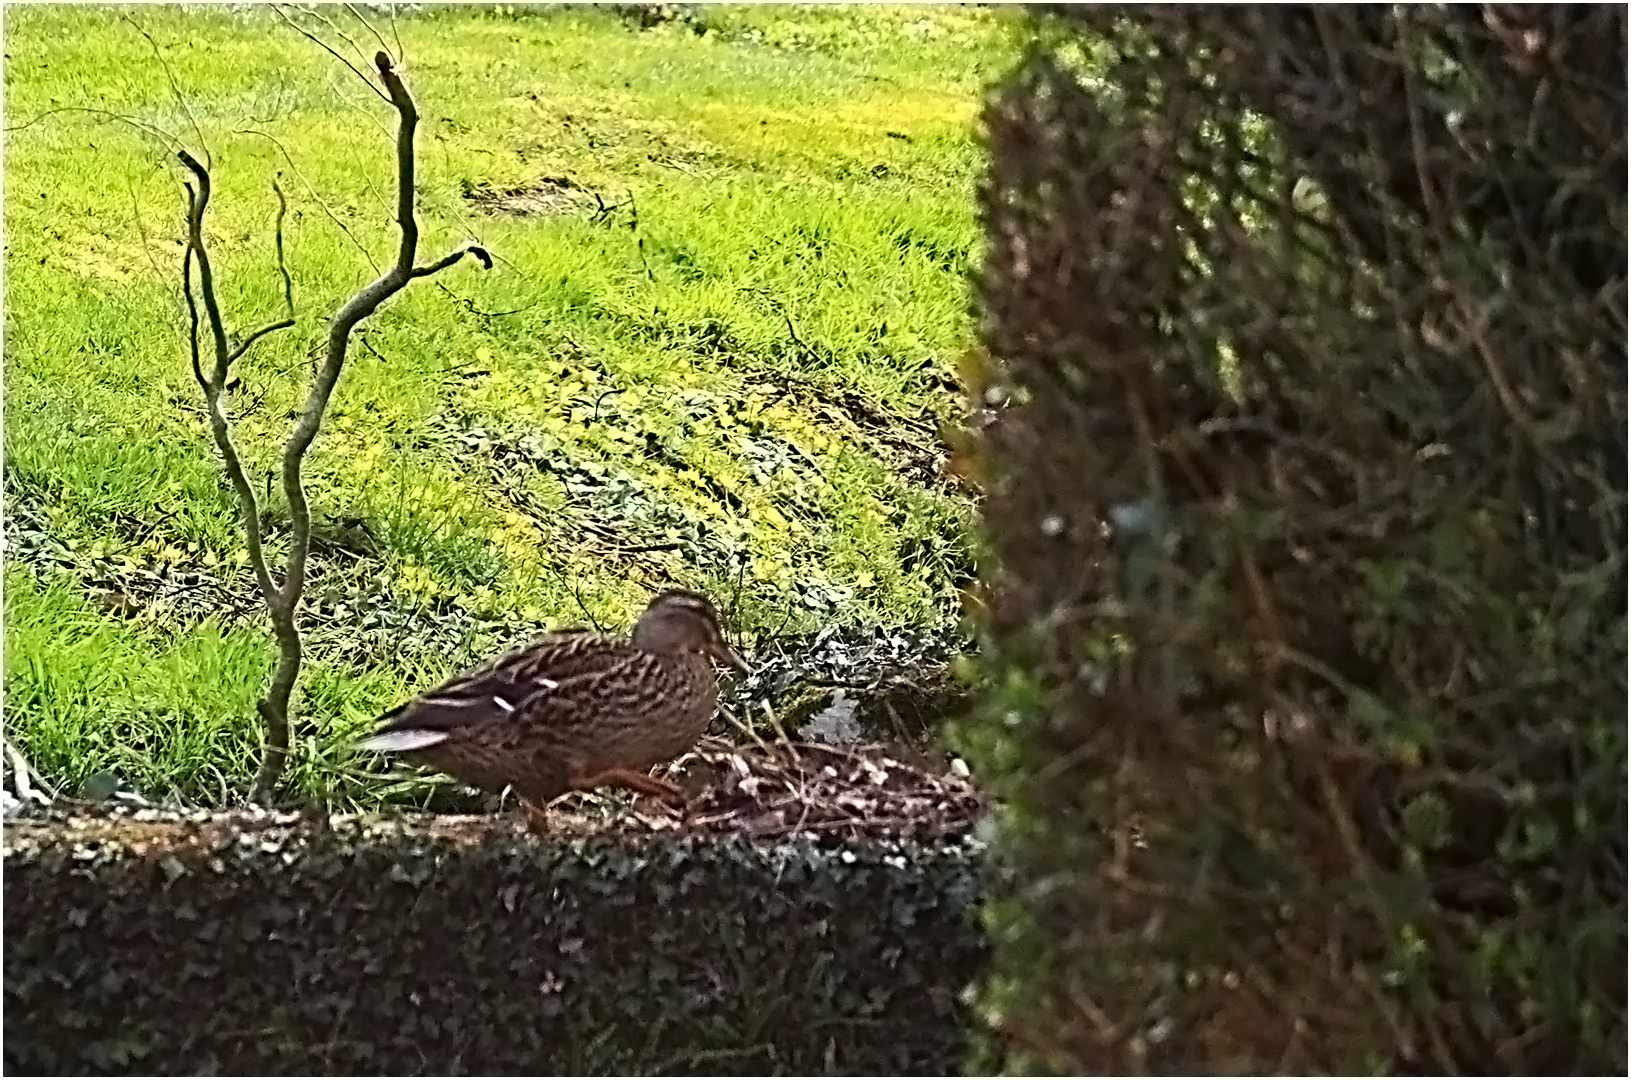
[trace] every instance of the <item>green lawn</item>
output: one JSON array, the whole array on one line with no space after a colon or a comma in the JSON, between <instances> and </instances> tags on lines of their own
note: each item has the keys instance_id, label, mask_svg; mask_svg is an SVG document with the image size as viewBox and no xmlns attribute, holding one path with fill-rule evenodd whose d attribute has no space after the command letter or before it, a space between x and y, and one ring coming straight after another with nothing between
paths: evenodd
<instances>
[{"instance_id":1,"label":"green lawn","mask_svg":"<svg viewBox=\"0 0 1631 1080\"><path fill-rule=\"evenodd\" d=\"M999 11L924 7L704 7L648 30L597 8L458 7L373 17L418 99L421 260L477 239L499 259L489 274L470 262L407 288L363 326L306 473L321 529L306 614L311 646L290 789L368 802L403 792L364 773L344 744L413 686L545 624L626 623L653 588L676 581L718 596L738 640L840 627L894 626L951 635L973 560L972 497L941 469L940 429L958 420L957 358L973 342L966 274L976 251L977 116L984 88L1017 58L1023 25ZM259 744L252 709L273 651L250 585L237 520L187 364L180 288L181 171L153 129L210 152L215 191L208 231L229 329L247 330L279 315L273 253L274 175L290 198L286 243L299 321L242 360L232 406L240 444L264 484L331 312L394 254L392 112L341 64L267 10L14 6L5 11L5 711L8 735L49 779L69 790L108 767L148 794L218 802L245 789ZM323 10L370 55L379 43L342 8ZM275 494L266 508L274 531L287 516Z\"/></svg>"}]
</instances>

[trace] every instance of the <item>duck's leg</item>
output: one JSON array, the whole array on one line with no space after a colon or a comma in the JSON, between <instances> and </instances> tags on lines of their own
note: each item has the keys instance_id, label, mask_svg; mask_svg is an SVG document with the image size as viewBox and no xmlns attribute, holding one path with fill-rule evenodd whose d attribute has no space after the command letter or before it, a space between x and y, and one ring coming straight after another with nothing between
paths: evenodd
<instances>
[{"instance_id":1,"label":"duck's leg","mask_svg":"<svg viewBox=\"0 0 1631 1080\"><path fill-rule=\"evenodd\" d=\"M524 813L525 822L529 830L536 834L545 835L550 832L549 820L545 806L524 798L519 800Z\"/></svg>"},{"instance_id":2,"label":"duck's leg","mask_svg":"<svg viewBox=\"0 0 1631 1080\"><path fill-rule=\"evenodd\" d=\"M672 783L631 769L613 768L593 775L574 778L572 786L580 790L591 790L598 787L620 787L660 799L671 806L682 809L688 801L681 789Z\"/></svg>"}]
</instances>

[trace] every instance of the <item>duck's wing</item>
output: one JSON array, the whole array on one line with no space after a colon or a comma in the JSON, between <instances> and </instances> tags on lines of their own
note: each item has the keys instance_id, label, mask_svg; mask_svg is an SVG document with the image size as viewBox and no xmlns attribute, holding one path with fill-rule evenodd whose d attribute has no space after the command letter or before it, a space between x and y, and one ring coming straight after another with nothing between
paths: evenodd
<instances>
[{"instance_id":1,"label":"duck's wing","mask_svg":"<svg viewBox=\"0 0 1631 1080\"><path fill-rule=\"evenodd\" d=\"M618 682L620 673L647 663L652 658L622 642L595 636L564 636L545 639L455 675L436 687L384 714L377 729L359 745L366 749L408 750L436 744L458 730L508 721L520 712L535 716L553 711L543 705L554 698L566 703L593 693L593 686Z\"/></svg>"}]
</instances>

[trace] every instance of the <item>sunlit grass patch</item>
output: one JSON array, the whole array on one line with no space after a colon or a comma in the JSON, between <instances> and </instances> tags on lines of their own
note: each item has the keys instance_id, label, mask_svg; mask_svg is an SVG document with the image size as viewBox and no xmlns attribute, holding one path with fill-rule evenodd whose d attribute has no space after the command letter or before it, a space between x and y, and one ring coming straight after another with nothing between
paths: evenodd
<instances>
[{"instance_id":1,"label":"sunlit grass patch","mask_svg":"<svg viewBox=\"0 0 1631 1080\"><path fill-rule=\"evenodd\" d=\"M882 623L952 634L971 565L970 495L941 473L937 428L959 419L953 360L972 341L965 278L978 257L972 198L980 91L1018 55L1008 17L966 7L708 6L646 32L590 7L426 7L380 29L403 46L418 103L421 252L431 256L476 238L500 259L490 274L464 266L400 294L363 326L306 471L314 509L330 531L310 614L317 656L303 698L315 749L297 754L290 784L365 793L334 733L359 727L394 694L493 646L504 628L598 620L621 627L652 588L680 582L725 596L738 638ZM272 257L273 176L290 199L285 240L299 317L240 361L231 402L238 440L262 491L271 554L281 556L287 511L270 476L331 313L393 253L391 117L353 75L262 9L53 6L8 9L4 444L7 494L30 502L69 558L7 571L7 720L45 770L69 786L106 767L149 789L209 800L241 786L258 744L252 704L267 670L269 636L251 610L114 619L86 601L95 573L195 570L224 585L244 585L244 542L187 363L179 284L182 195L169 153L140 128L160 128L212 153L211 250L228 327L238 333L276 317L282 300ZM392 632L416 644L393 651L380 644Z\"/></svg>"}]
</instances>

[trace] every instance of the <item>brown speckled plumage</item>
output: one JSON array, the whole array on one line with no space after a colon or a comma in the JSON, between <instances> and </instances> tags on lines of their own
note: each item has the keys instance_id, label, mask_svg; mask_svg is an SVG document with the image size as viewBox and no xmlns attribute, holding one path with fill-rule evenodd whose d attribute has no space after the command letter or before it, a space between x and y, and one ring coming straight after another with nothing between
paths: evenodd
<instances>
[{"instance_id":1,"label":"brown speckled plumage","mask_svg":"<svg viewBox=\"0 0 1631 1080\"><path fill-rule=\"evenodd\" d=\"M473 786L496 791L509 787L534 810L569 790L617 785L678 802L678 788L649 776L650 767L687 753L701 736L717 705L716 660L742 669L743 665L724 641L713 605L694 593L671 589L653 598L627 641L588 633L554 635L462 673L383 716L381 726L359 745L397 753L408 760L433 767Z\"/></svg>"}]
</instances>

